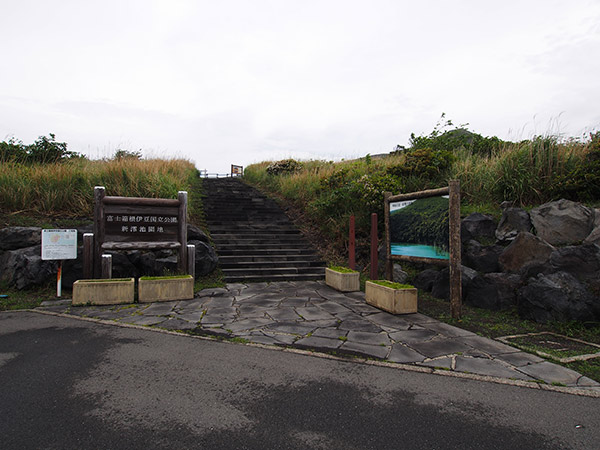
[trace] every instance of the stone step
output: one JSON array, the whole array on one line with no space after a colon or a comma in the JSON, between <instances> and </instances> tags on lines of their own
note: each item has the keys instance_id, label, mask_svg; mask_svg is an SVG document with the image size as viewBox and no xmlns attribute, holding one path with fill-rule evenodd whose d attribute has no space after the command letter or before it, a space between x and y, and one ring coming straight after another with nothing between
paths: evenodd
<instances>
[{"instance_id":1,"label":"stone step","mask_svg":"<svg viewBox=\"0 0 600 450\"><path fill-rule=\"evenodd\" d=\"M272 234L258 235L250 235L250 237L236 235L231 235L223 237L215 237L215 235L211 235L213 243L219 247L229 245L245 245L278 244L298 244L303 246L307 245L303 237L296 235L276 235Z\"/></svg>"},{"instance_id":2,"label":"stone step","mask_svg":"<svg viewBox=\"0 0 600 450\"><path fill-rule=\"evenodd\" d=\"M286 250L306 249L307 245L304 243L295 243L281 242L273 241L273 242L261 244L221 244L217 245L218 252L230 250L242 250L248 253L248 251L275 250Z\"/></svg>"},{"instance_id":3,"label":"stone step","mask_svg":"<svg viewBox=\"0 0 600 450\"><path fill-rule=\"evenodd\" d=\"M224 262L220 260L219 265L222 269L249 268L247 269L262 268L287 268L291 267L304 268L310 267L311 268L318 268L326 266L323 262L315 260L313 261L303 260L281 261L254 261L244 262L240 261Z\"/></svg>"},{"instance_id":4,"label":"stone step","mask_svg":"<svg viewBox=\"0 0 600 450\"><path fill-rule=\"evenodd\" d=\"M319 281L324 279L324 271L323 274L290 274L268 275L225 275L224 278L226 283L250 283L267 282L290 281Z\"/></svg>"},{"instance_id":5,"label":"stone step","mask_svg":"<svg viewBox=\"0 0 600 450\"><path fill-rule=\"evenodd\" d=\"M313 254L297 255L261 255L247 254L249 255L219 256L220 265L236 263L242 264L256 262L273 263L302 262L322 263L317 255Z\"/></svg>"},{"instance_id":6,"label":"stone step","mask_svg":"<svg viewBox=\"0 0 600 450\"><path fill-rule=\"evenodd\" d=\"M231 269L233 268L222 269L223 274L227 276L252 275L274 275L297 274L317 274L324 273L324 268L302 267L279 267L265 268L258 267L254 268L247 268Z\"/></svg>"},{"instance_id":7,"label":"stone step","mask_svg":"<svg viewBox=\"0 0 600 450\"><path fill-rule=\"evenodd\" d=\"M314 255L315 253L312 249L306 248L300 249L251 249L251 251L238 249L217 249L218 256L245 256L249 255L264 256L275 256L279 255L283 256L306 255Z\"/></svg>"}]
</instances>

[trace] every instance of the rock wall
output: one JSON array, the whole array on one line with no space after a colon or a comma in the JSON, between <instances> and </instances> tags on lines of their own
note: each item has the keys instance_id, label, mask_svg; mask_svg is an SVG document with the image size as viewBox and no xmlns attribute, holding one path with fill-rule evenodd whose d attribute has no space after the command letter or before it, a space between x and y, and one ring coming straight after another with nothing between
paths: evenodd
<instances>
[{"instance_id":1,"label":"rock wall","mask_svg":"<svg viewBox=\"0 0 600 450\"><path fill-rule=\"evenodd\" d=\"M530 212L504 204L502 216L498 224L492 216L475 213L463 219L461 228L463 251L463 301L467 304L484 308L498 310L516 307L522 317L542 323L553 320L561 321L576 320L586 322L600 322L600 209L595 210L578 203L562 199L539 206ZM448 299L448 269L438 270L427 269L416 276L414 284L440 298Z\"/></svg>"},{"instance_id":2,"label":"rock wall","mask_svg":"<svg viewBox=\"0 0 600 450\"><path fill-rule=\"evenodd\" d=\"M42 261L41 256L41 227L9 227L0 229L0 280L7 282L9 286L24 289L43 284L55 278L58 266L58 261ZM145 275L160 275L166 272L177 272L177 256L175 251L169 250L147 251L132 250L124 252L106 252L113 254L113 277L137 277ZM196 277L201 277L211 272L217 267L218 257L209 242L209 238L197 227L188 224L188 244L196 244ZM78 228L78 246L77 259L63 261L63 278L62 283L65 288L71 288L73 283L78 279L83 278L82 250L83 234L92 232L92 225Z\"/></svg>"}]
</instances>

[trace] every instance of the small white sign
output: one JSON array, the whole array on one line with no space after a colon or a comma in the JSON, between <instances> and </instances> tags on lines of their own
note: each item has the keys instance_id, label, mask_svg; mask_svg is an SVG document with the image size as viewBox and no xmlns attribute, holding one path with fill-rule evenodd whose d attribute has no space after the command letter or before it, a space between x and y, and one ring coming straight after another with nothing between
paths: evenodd
<instances>
[{"instance_id":1,"label":"small white sign","mask_svg":"<svg viewBox=\"0 0 600 450\"><path fill-rule=\"evenodd\" d=\"M43 229L41 242L42 246L42 260L56 260L77 259L77 230L45 229Z\"/></svg>"}]
</instances>

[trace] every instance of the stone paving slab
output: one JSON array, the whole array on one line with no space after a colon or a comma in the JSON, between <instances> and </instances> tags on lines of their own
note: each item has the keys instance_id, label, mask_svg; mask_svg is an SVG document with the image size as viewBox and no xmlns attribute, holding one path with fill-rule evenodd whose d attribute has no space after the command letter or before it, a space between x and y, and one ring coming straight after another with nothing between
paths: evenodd
<instances>
[{"instance_id":1,"label":"stone paving slab","mask_svg":"<svg viewBox=\"0 0 600 450\"><path fill-rule=\"evenodd\" d=\"M393 346L391 351L388 357L388 360L399 363L415 363L424 361L426 357L412 349L402 344L398 343Z\"/></svg>"},{"instance_id":2,"label":"stone paving slab","mask_svg":"<svg viewBox=\"0 0 600 450\"><path fill-rule=\"evenodd\" d=\"M519 368L520 371L535 378L546 382L550 384L553 383L561 383L567 386L577 386L577 382L582 376L582 375L570 369L545 361L525 366Z\"/></svg>"},{"instance_id":3,"label":"stone paving slab","mask_svg":"<svg viewBox=\"0 0 600 450\"><path fill-rule=\"evenodd\" d=\"M341 293L320 282L276 282L278 283L231 284L224 288L211 288L198 292L193 300L145 304L72 307L66 300L44 302L39 310L115 321L227 338L241 338L249 342L355 355L394 362L502 378L536 381L575 387L600 393L600 384L575 372L505 344L441 322L421 314L392 315L366 304L363 292Z\"/></svg>"},{"instance_id":4,"label":"stone paving slab","mask_svg":"<svg viewBox=\"0 0 600 450\"><path fill-rule=\"evenodd\" d=\"M475 373L502 378L517 379L521 379L531 381L535 379L527 375L498 361L485 358L475 358L471 357L457 356L455 359L455 371Z\"/></svg>"},{"instance_id":5,"label":"stone paving slab","mask_svg":"<svg viewBox=\"0 0 600 450\"><path fill-rule=\"evenodd\" d=\"M424 355L430 358L435 358L443 355L463 353L471 348L465 344L452 339L438 337L438 338L424 342L412 342L409 346Z\"/></svg>"},{"instance_id":6,"label":"stone paving slab","mask_svg":"<svg viewBox=\"0 0 600 450\"><path fill-rule=\"evenodd\" d=\"M319 350L336 350L343 344L342 340L323 337L312 336L304 338L295 341L294 346L301 348L305 348Z\"/></svg>"},{"instance_id":7,"label":"stone paving slab","mask_svg":"<svg viewBox=\"0 0 600 450\"><path fill-rule=\"evenodd\" d=\"M492 356L495 356L510 353L516 353L520 351L519 349L508 345L501 342L495 341L484 337L478 336L468 336L464 337L460 337L456 338L456 341L464 343L470 346L478 349Z\"/></svg>"},{"instance_id":8,"label":"stone paving slab","mask_svg":"<svg viewBox=\"0 0 600 450\"><path fill-rule=\"evenodd\" d=\"M390 351L390 347L375 345L371 345L355 342L347 341L339 348L348 353L362 356L371 357L382 359L386 359L386 358Z\"/></svg>"}]
</instances>

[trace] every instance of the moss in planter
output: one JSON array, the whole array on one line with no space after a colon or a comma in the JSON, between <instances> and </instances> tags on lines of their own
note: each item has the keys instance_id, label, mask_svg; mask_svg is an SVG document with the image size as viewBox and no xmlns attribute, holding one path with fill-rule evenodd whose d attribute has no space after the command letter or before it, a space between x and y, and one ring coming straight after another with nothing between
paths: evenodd
<instances>
[{"instance_id":1,"label":"moss in planter","mask_svg":"<svg viewBox=\"0 0 600 450\"><path fill-rule=\"evenodd\" d=\"M388 281L384 280L370 280L371 282L376 284L394 289L414 289L414 286L406 284L402 284Z\"/></svg>"},{"instance_id":2,"label":"moss in planter","mask_svg":"<svg viewBox=\"0 0 600 450\"><path fill-rule=\"evenodd\" d=\"M341 273L357 273L357 271L345 267L339 266L332 266L334 267L329 267L330 270Z\"/></svg>"},{"instance_id":3,"label":"moss in planter","mask_svg":"<svg viewBox=\"0 0 600 450\"><path fill-rule=\"evenodd\" d=\"M148 281L151 280L160 280L177 279L181 279L188 278L191 276L189 275L176 275L172 276L154 276L156 277L146 276L140 277L140 280Z\"/></svg>"},{"instance_id":4,"label":"moss in planter","mask_svg":"<svg viewBox=\"0 0 600 450\"><path fill-rule=\"evenodd\" d=\"M131 281L131 278L109 278L107 279L88 279L80 280L78 281L87 282L116 282L127 281Z\"/></svg>"}]
</instances>

